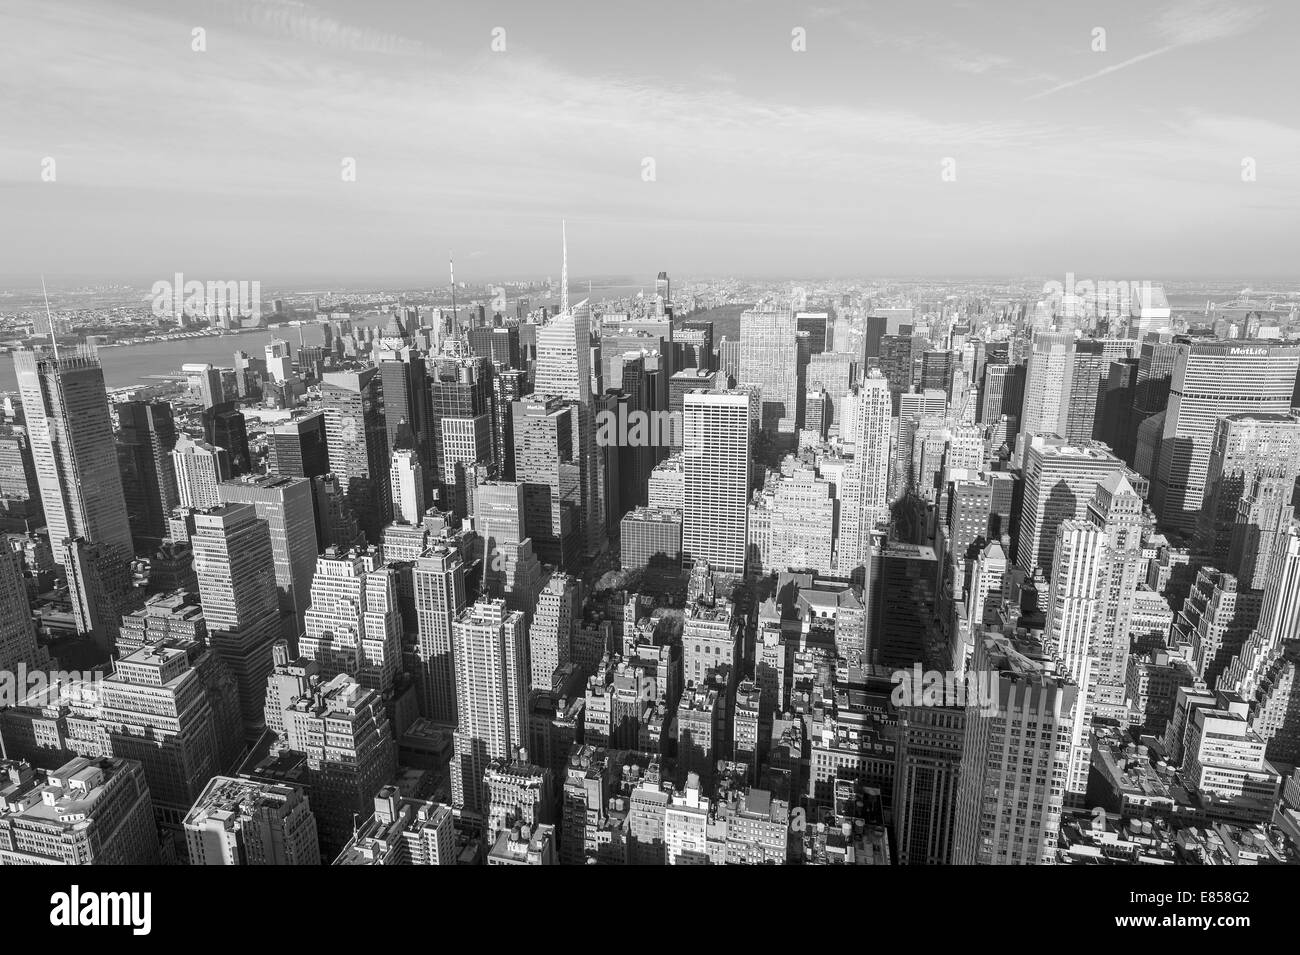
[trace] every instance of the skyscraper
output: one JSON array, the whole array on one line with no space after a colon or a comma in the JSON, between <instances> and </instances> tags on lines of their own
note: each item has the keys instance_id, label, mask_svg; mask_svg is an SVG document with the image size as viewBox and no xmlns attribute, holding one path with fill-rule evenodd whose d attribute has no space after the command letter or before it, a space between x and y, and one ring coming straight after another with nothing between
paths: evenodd
<instances>
[{"instance_id":1,"label":"skyscraper","mask_svg":"<svg viewBox=\"0 0 1300 955\"><path fill-rule=\"evenodd\" d=\"M842 505L841 526L852 530L851 539L842 532L840 567L861 565L869 560L870 538L873 528L890 522L889 480L891 470L892 402L887 380L873 369L864 380L858 394L859 423L856 429L856 443L852 478L846 481L846 491Z\"/></svg>"},{"instance_id":2,"label":"skyscraper","mask_svg":"<svg viewBox=\"0 0 1300 955\"><path fill-rule=\"evenodd\" d=\"M321 862L316 822L307 796L300 786L217 775L212 778L183 818L190 865L295 865L318 866Z\"/></svg>"},{"instance_id":3,"label":"skyscraper","mask_svg":"<svg viewBox=\"0 0 1300 955\"><path fill-rule=\"evenodd\" d=\"M534 390L539 394L588 403L591 397L590 325L590 307L584 300L571 310L562 312L537 329L537 357L534 375Z\"/></svg>"},{"instance_id":4,"label":"skyscraper","mask_svg":"<svg viewBox=\"0 0 1300 955\"><path fill-rule=\"evenodd\" d=\"M879 366L889 383L891 391L894 395L910 392L915 381L919 379L919 358L914 362L914 355L918 356L925 343L923 339L915 338L909 334L886 334L881 338L879 362Z\"/></svg>"},{"instance_id":5,"label":"skyscraper","mask_svg":"<svg viewBox=\"0 0 1300 955\"><path fill-rule=\"evenodd\" d=\"M383 412L386 426L387 446L395 449L399 430L404 422L410 429L410 435L405 437L406 444L414 451L421 465L427 468L432 466L432 449L427 446L430 412L429 404L430 398L425 359L418 349L400 339L390 338L385 341L386 348L376 348L375 355L380 377Z\"/></svg>"},{"instance_id":6,"label":"skyscraper","mask_svg":"<svg viewBox=\"0 0 1300 955\"><path fill-rule=\"evenodd\" d=\"M1198 524L1201 545L1217 566L1225 566L1231 550L1233 531L1243 499L1249 497L1258 479L1278 479L1282 488L1293 488L1300 475L1300 418L1295 415L1241 413L1226 415L1215 422L1206 477L1204 506L1199 513ZM1239 568L1229 567L1234 574Z\"/></svg>"},{"instance_id":7,"label":"skyscraper","mask_svg":"<svg viewBox=\"0 0 1300 955\"><path fill-rule=\"evenodd\" d=\"M205 409L224 403L225 399L221 379L221 370L213 367L210 363L189 363L182 365L181 372L187 376L190 391L199 402L201 407Z\"/></svg>"},{"instance_id":8,"label":"skyscraper","mask_svg":"<svg viewBox=\"0 0 1300 955\"><path fill-rule=\"evenodd\" d=\"M1017 434L1022 411L1025 370L1025 365L990 362L984 366L983 382L981 388L981 405L978 421L987 425L995 424L1003 414L1015 421L1014 430Z\"/></svg>"},{"instance_id":9,"label":"skyscraper","mask_svg":"<svg viewBox=\"0 0 1300 955\"><path fill-rule=\"evenodd\" d=\"M453 625L466 605L465 569L459 553L444 544L438 544L426 554L416 559L412 573L417 618L419 667L416 674L423 715L448 724L457 718L456 671L453 655Z\"/></svg>"},{"instance_id":10,"label":"skyscraper","mask_svg":"<svg viewBox=\"0 0 1300 955\"><path fill-rule=\"evenodd\" d=\"M1204 500L1216 420L1224 416L1241 412L1287 415L1300 364L1300 345L1198 342L1178 344L1153 489L1153 506L1164 527L1194 533Z\"/></svg>"},{"instance_id":11,"label":"skyscraper","mask_svg":"<svg viewBox=\"0 0 1300 955\"><path fill-rule=\"evenodd\" d=\"M1094 435L1109 446L1125 461L1131 461L1134 456L1136 435L1130 431L1132 416L1132 402L1135 396L1139 359L1135 357L1124 357L1110 361L1100 388L1098 400L1098 409Z\"/></svg>"},{"instance_id":12,"label":"skyscraper","mask_svg":"<svg viewBox=\"0 0 1300 955\"><path fill-rule=\"evenodd\" d=\"M147 599L142 607L122 617L118 645L120 652L169 639L183 639L207 646L207 629L202 609L197 602L197 595L184 592L158 594Z\"/></svg>"},{"instance_id":13,"label":"skyscraper","mask_svg":"<svg viewBox=\"0 0 1300 955\"><path fill-rule=\"evenodd\" d=\"M220 484L231 477L230 459L226 449L183 435L177 441L171 453L171 458L180 506L188 508L204 508L220 504Z\"/></svg>"},{"instance_id":14,"label":"skyscraper","mask_svg":"<svg viewBox=\"0 0 1300 955\"><path fill-rule=\"evenodd\" d=\"M454 734L454 761L451 769L453 805L478 813L486 812L481 785L485 771L492 759L513 759L516 748L527 745L528 714L527 707L529 675L527 636L523 613L508 611L503 600L482 600L461 612L453 626L458 731Z\"/></svg>"},{"instance_id":15,"label":"skyscraper","mask_svg":"<svg viewBox=\"0 0 1300 955\"><path fill-rule=\"evenodd\" d=\"M1107 557L1104 536L1100 529L1084 521L1066 520L1058 529L1047 618L1044 630L1044 638L1050 651L1062 660L1066 671L1075 684L1086 691L1092 682L1098 666L1096 644L1105 614L1106 598ZM1065 782L1066 792L1081 795L1085 789L1088 765L1087 739L1071 747L1069 769ZM1080 693L1080 707L1087 706L1087 694Z\"/></svg>"},{"instance_id":16,"label":"skyscraper","mask_svg":"<svg viewBox=\"0 0 1300 955\"><path fill-rule=\"evenodd\" d=\"M833 555L836 536L835 520L837 505L834 485L808 466L796 466L779 475L771 474L761 493L750 506L747 559L750 571L772 572L793 569L810 569L829 574L834 566ZM843 499L838 506L842 518L849 513L856 513L855 505ZM855 542L850 541L847 548L852 551ZM850 466L845 468L846 474L854 469Z\"/></svg>"},{"instance_id":17,"label":"skyscraper","mask_svg":"<svg viewBox=\"0 0 1300 955\"><path fill-rule=\"evenodd\" d=\"M947 405L946 395L940 391L929 389L922 392L909 392L895 395L898 411L897 439L894 444L893 479L893 491L895 496L902 496L914 483L914 475L917 471L922 457L918 433L924 430L934 430L946 421ZM857 442L856 424L850 440Z\"/></svg>"},{"instance_id":18,"label":"skyscraper","mask_svg":"<svg viewBox=\"0 0 1300 955\"><path fill-rule=\"evenodd\" d=\"M579 408L563 400L536 394L514 404L513 425L516 479L523 487L526 531L541 561L569 569L577 569L585 545L582 537L583 513Z\"/></svg>"},{"instance_id":19,"label":"skyscraper","mask_svg":"<svg viewBox=\"0 0 1300 955\"><path fill-rule=\"evenodd\" d=\"M118 451L129 521L135 539L167 537L167 517L179 501L171 453L178 439L170 404L160 401L128 401L117 403L118 425Z\"/></svg>"},{"instance_id":20,"label":"skyscraper","mask_svg":"<svg viewBox=\"0 0 1300 955\"><path fill-rule=\"evenodd\" d=\"M1165 334L1142 342L1139 352L1138 368L1128 429L1128 443L1124 449L1128 454L1127 461L1136 468L1136 440L1139 428L1149 419L1164 412L1167 406L1174 364L1180 345Z\"/></svg>"},{"instance_id":21,"label":"skyscraper","mask_svg":"<svg viewBox=\"0 0 1300 955\"><path fill-rule=\"evenodd\" d=\"M620 525L620 563L623 570L651 567L676 575L681 570L681 529L682 521L680 508L638 507L623 515Z\"/></svg>"},{"instance_id":22,"label":"skyscraper","mask_svg":"<svg viewBox=\"0 0 1300 955\"><path fill-rule=\"evenodd\" d=\"M526 371L514 368L507 368L497 365L492 376L493 394L492 411L494 456L499 480L515 481L513 422L513 404L528 394L528 376Z\"/></svg>"},{"instance_id":23,"label":"skyscraper","mask_svg":"<svg viewBox=\"0 0 1300 955\"><path fill-rule=\"evenodd\" d=\"M253 504L259 519L267 523L271 538L277 587L282 617L282 632L291 640L296 639L304 624L318 547L311 482L304 477L269 475L246 475L241 479L224 482L218 486L219 503Z\"/></svg>"},{"instance_id":24,"label":"skyscraper","mask_svg":"<svg viewBox=\"0 0 1300 955\"><path fill-rule=\"evenodd\" d=\"M329 457L326 440L325 419L322 412L318 411L296 417L268 428L267 432L268 458L268 471L287 477L312 478L329 472Z\"/></svg>"},{"instance_id":25,"label":"skyscraper","mask_svg":"<svg viewBox=\"0 0 1300 955\"><path fill-rule=\"evenodd\" d=\"M394 446L390 466L390 480L393 505L393 517L396 522L411 525L418 524L423 518L426 508L424 468L421 463L418 450L410 443L405 442L399 437L399 446ZM408 434L410 429L403 429L399 434Z\"/></svg>"},{"instance_id":26,"label":"skyscraper","mask_svg":"<svg viewBox=\"0 0 1300 955\"><path fill-rule=\"evenodd\" d=\"M232 770L242 750L236 691L229 674L208 648L192 641L165 641L134 649L117 660L113 674L101 683L99 727L112 755L139 761L144 768L157 818L166 826L179 827L188 809L214 775Z\"/></svg>"},{"instance_id":27,"label":"skyscraper","mask_svg":"<svg viewBox=\"0 0 1300 955\"><path fill-rule=\"evenodd\" d=\"M570 642L573 631L582 616L581 585L577 578L557 570L551 573L539 592L536 608L529 625L528 638L531 673L530 682L532 689L553 690L556 670L568 663L570 658Z\"/></svg>"},{"instance_id":28,"label":"skyscraper","mask_svg":"<svg viewBox=\"0 0 1300 955\"><path fill-rule=\"evenodd\" d=\"M1252 631L1261 624L1262 596L1258 591L1243 590L1234 576L1212 567L1202 567L1175 621L1171 636L1173 643L1187 647L1192 667L1198 678L1211 688L1217 685L1221 674L1243 650Z\"/></svg>"},{"instance_id":29,"label":"skyscraper","mask_svg":"<svg viewBox=\"0 0 1300 955\"><path fill-rule=\"evenodd\" d=\"M520 368L520 332L518 326L511 325L502 327L476 327L469 330L467 338L470 353L475 356L489 359L498 368Z\"/></svg>"},{"instance_id":30,"label":"skyscraper","mask_svg":"<svg viewBox=\"0 0 1300 955\"><path fill-rule=\"evenodd\" d=\"M263 383L267 377L267 367L265 359L254 357L240 349L233 354L236 397L241 398L255 398L261 395Z\"/></svg>"},{"instance_id":31,"label":"skyscraper","mask_svg":"<svg viewBox=\"0 0 1300 955\"><path fill-rule=\"evenodd\" d=\"M1023 476L1024 483L1017 537L1016 564L1030 575L1038 568L1047 569L1051 564L1057 529L1064 520L1082 519L1097 487L1111 474L1125 471L1124 464L1102 444L1072 445L1054 439L1032 437L1026 448Z\"/></svg>"},{"instance_id":32,"label":"skyscraper","mask_svg":"<svg viewBox=\"0 0 1300 955\"><path fill-rule=\"evenodd\" d=\"M116 647L122 615L133 611L143 602L143 591L134 587L130 563L118 550L106 544L90 542L82 538L70 538L63 541L63 564L67 575L68 591L78 632L91 638L103 657L107 657Z\"/></svg>"},{"instance_id":33,"label":"skyscraper","mask_svg":"<svg viewBox=\"0 0 1300 955\"><path fill-rule=\"evenodd\" d=\"M986 632L976 636L972 671L996 674L996 712L983 713L978 703L968 703L954 830L952 864L1027 865L1054 862L1063 801L1065 774L1072 743L1080 737L1076 710L1083 705L1078 688L1066 674L1058 672L1053 659L1029 638Z\"/></svg>"},{"instance_id":34,"label":"skyscraper","mask_svg":"<svg viewBox=\"0 0 1300 955\"><path fill-rule=\"evenodd\" d=\"M1257 624L1239 653L1224 672L1218 686L1247 698L1255 697L1267 668L1287 646L1300 639L1300 524L1292 524L1277 536L1270 564L1271 572L1259 608Z\"/></svg>"},{"instance_id":35,"label":"skyscraper","mask_svg":"<svg viewBox=\"0 0 1300 955\"><path fill-rule=\"evenodd\" d=\"M389 453L378 369L370 367L360 371L327 372L320 387L325 419L330 468L337 477L347 500L355 512L361 529L372 543L378 543L389 514Z\"/></svg>"},{"instance_id":36,"label":"skyscraper","mask_svg":"<svg viewBox=\"0 0 1300 955\"><path fill-rule=\"evenodd\" d=\"M898 861L902 865L946 865L952 861L955 814L967 715L963 708L915 706L901 707L899 715L899 740L896 751L894 807L895 811L894 827Z\"/></svg>"},{"instance_id":37,"label":"skyscraper","mask_svg":"<svg viewBox=\"0 0 1300 955\"><path fill-rule=\"evenodd\" d=\"M864 317L863 349L862 354L864 368L873 359L879 359L882 353L882 341L887 333L889 319L887 315L871 313ZM837 333L833 344L837 350L844 350L846 344L839 341L838 329L840 322L836 321Z\"/></svg>"},{"instance_id":38,"label":"skyscraper","mask_svg":"<svg viewBox=\"0 0 1300 955\"><path fill-rule=\"evenodd\" d=\"M1093 439L1099 411L1099 398L1102 383L1109 361L1102 341L1083 339L1075 343L1065 410L1066 429L1062 436L1073 442L1083 442Z\"/></svg>"},{"instance_id":39,"label":"skyscraper","mask_svg":"<svg viewBox=\"0 0 1300 955\"><path fill-rule=\"evenodd\" d=\"M225 450L229 460L231 476L247 474L252 468L245 416L232 401L204 409L201 416L205 440L211 445Z\"/></svg>"},{"instance_id":40,"label":"skyscraper","mask_svg":"<svg viewBox=\"0 0 1300 955\"><path fill-rule=\"evenodd\" d=\"M35 628L25 583L19 568L19 557L6 539L0 542L0 671L15 672L21 663L33 668L41 662Z\"/></svg>"},{"instance_id":41,"label":"skyscraper","mask_svg":"<svg viewBox=\"0 0 1300 955\"><path fill-rule=\"evenodd\" d=\"M714 323L710 321L686 321L678 328L674 329L674 354L673 361L674 375L681 370L693 368L706 373L716 372L716 365L714 345Z\"/></svg>"},{"instance_id":42,"label":"skyscraper","mask_svg":"<svg viewBox=\"0 0 1300 955\"><path fill-rule=\"evenodd\" d=\"M78 756L49 773L25 774L6 761L5 770L14 770L14 794L0 811L0 865L157 865L160 860L157 827L143 767L133 760L118 758L88 758Z\"/></svg>"},{"instance_id":43,"label":"skyscraper","mask_svg":"<svg viewBox=\"0 0 1300 955\"><path fill-rule=\"evenodd\" d=\"M483 543L482 593L506 600L508 608L528 614L532 613L543 576L541 564L525 531L525 506L523 485L517 483L488 481L474 486L472 527Z\"/></svg>"},{"instance_id":44,"label":"skyscraper","mask_svg":"<svg viewBox=\"0 0 1300 955\"><path fill-rule=\"evenodd\" d=\"M755 399L751 391L735 390L723 392L690 391L683 398L684 443L682 456L684 469L683 562L705 559L716 572L744 574L746 563L751 459L754 439Z\"/></svg>"},{"instance_id":45,"label":"skyscraper","mask_svg":"<svg viewBox=\"0 0 1300 955\"><path fill-rule=\"evenodd\" d=\"M746 311L741 317L740 364L737 377L740 385L755 385L761 389L761 427L771 438L781 440L793 448L795 431L799 423L799 402L801 395L796 337L797 325L794 314L789 308L770 308Z\"/></svg>"},{"instance_id":46,"label":"skyscraper","mask_svg":"<svg viewBox=\"0 0 1300 955\"><path fill-rule=\"evenodd\" d=\"M980 625L994 623L1005 597L1006 576L1009 564L1005 550L999 540L992 540L982 551L975 562L967 597L967 609L972 632Z\"/></svg>"},{"instance_id":47,"label":"skyscraper","mask_svg":"<svg viewBox=\"0 0 1300 955\"><path fill-rule=\"evenodd\" d=\"M830 324L830 314L824 311L812 312L798 311L795 316L797 330L801 332L807 331L809 340L808 347L810 356L825 352Z\"/></svg>"},{"instance_id":48,"label":"skyscraper","mask_svg":"<svg viewBox=\"0 0 1300 955\"><path fill-rule=\"evenodd\" d=\"M24 426L0 424L0 519L9 530L32 530L43 525L44 521L41 493L33 460L30 439Z\"/></svg>"},{"instance_id":49,"label":"skyscraper","mask_svg":"<svg viewBox=\"0 0 1300 955\"><path fill-rule=\"evenodd\" d=\"M102 369L93 349L83 347L64 357L49 357L25 350L15 353L14 361L51 545L59 561L63 560L62 541L76 536L115 548L127 559L133 554L130 525L117 458Z\"/></svg>"},{"instance_id":50,"label":"skyscraper","mask_svg":"<svg viewBox=\"0 0 1300 955\"><path fill-rule=\"evenodd\" d=\"M1124 709L1131 622L1134 611L1134 600L1145 563L1142 554L1143 502L1122 472L1112 472L1098 487L1087 508L1086 521L1101 532L1105 558L1100 582L1102 589L1102 615L1093 645L1097 666L1092 675L1093 683L1088 687L1089 699L1106 717L1128 716Z\"/></svg>"},{"instance_id":51,"label":"skyscraper","mask_svg":"<svg viewBox=\"0 0 1300 955\"><path fill-rule=\"evenodd\" d=\"M1064 439L1068 433L1068 413L1075 345L1075 338L1072 332L1039 332L1034 335L1025 381L1021 433L1028 435L1041 434L1056 434Z\"/></svg>"},{"instance_id":52,"label":"skyscraper","mask_svg":"<svg viewBox=\"0 0 1300 955\"><path fill-rule=\"evenodd\" d=\"M919 386L922 390L932 389L942 391L951 399L955 364L953 352L943 350L927 350L922 353L921 362L921 374Z\"/></svg>"},{"instance_id":53,"label":"skyscraper","mask_svg":"<svg viewBox=\"0 0 1300 955\"><path fill-rule=\"evenodd\" d=\"M577 415L574 421L574 458L579 463L580 493L582 521L580 538L588 553L595 553L605 545L604 492L599 455L595 446L595 426L591 387L590 307L585 300L569 310L565 293L565 308L537 331L537 356L534 374L534 391L536 395L557 397L577 403ZM515 443L518 449L520 437L516 434ZM516 459L516 480L520 465Z\"/></svg>"},{"instance_id":54,"label":"skyscraper","mask_svg":"<svg viewBox=\"0 0 1300 955\"><path fill-rule=\"evenodd\" d=\"M330 547L317 560L311 587L311 603L305 614L305 628L299 647L301 657L319 662L321 674L327 679L344 672L363 686L385 694L391 693L400 667L402 623L397 601L396 570L383 564L380 548L370 546L345 552Z\"/></svg>"},{"instance_id":55,"label":"skyscraper","mask_svg":"<svg viewBox=\"0 0 1300 955\"><path fill-rule=\"evenodd\" d=\"M294 377L292 345L287 341L276 339L269 342L265 347L265 361L269 374L276 383L282 383Z\"/></svg>"},{"instance_id":56,"label":"skyscraper","mask_svg":"<svg viewBox=\"0 0 1300 955\"><path fill-rule=\"evenodd\" d=\"M259 519L252 504L224 504L193 515L194 529L190 541L210 643L235 677L239 692L241 712L246 732L258 732L263 722L263 692L272 667L272 645L280 632L280 613L271 536L267 522Z\"/></svg>"},{"instance_id":57,"label":"skyscraper","mask_svg":"<svg viewBox=\"0 0 1300 955\"><path fill-rule=\"evenodd\" d=\"M497 435L494 427L495 401L493 364L486 358L443 354L433 360L433 371L429 381L430 401L429 427L432 445L428 475L441 493L441 507L463 516L467 513L467 474L476 465L487 465L490 471L497 466L497 454L494 445Z\"/></svg>"},{"instance_id":58,"label":"skyscraper","mask_svg":"<svg viewBox=\"0 0 1300 955\"><path fill-rule=\"evenodd\" d=\"M283 737L277 742L284 750L302 754L322 849L326 856L335 857L350 840L358 816L373 806L373 798L396 772L396 748L382 698L376 691L363 687L342 673L310 689L288 703L283 712ZM255 769L251 778L259 778Z\"/></svg>"},{"instance_id":59,"label":"skyscraper","mask_svg":"<svg viewBox=\"0 0 1300 955\"><path fill-rule=\"evenodd\" d=\"M647 440L636 440L635 430L624 429L626 434L611 441L608 426L598 430L599 450L612 459L606 463L606 473L616 472L613 513L620 519L625 509L646 503L646 483L661 451L658 438L653 436ZM634 421L641 415L648 416L641 420L655 421L655 412L663 410L659 405L658 373L646 367L647 355L628 352L609 364L621 370L620 391L609 390L597 400L597 407L603 401L608 403L610 417L603 416L601 420ZM675 376L669 381L669 402L675 391L679 404L675 410L680 411L680 395L692 388L710 387L710 382L700 380L696 372L693 386L690 382L684 383Z\"/></svg>"},{"instance_id":60,"label":"skyscraper","mask_svg":"<svg viewBox=\"0 0 1300 955\"><path fill-rule=\"evenodd\" d=\"M1256 476L1240 500L1233 528L1227 565L1249 589L1264 589L1272 578L1273 560L1279 535L1284 534L1290 525L1295 511L1293 500L1296 494L1296 480L1291 477L1268 477Z\"/></svg>"}]
</instances>

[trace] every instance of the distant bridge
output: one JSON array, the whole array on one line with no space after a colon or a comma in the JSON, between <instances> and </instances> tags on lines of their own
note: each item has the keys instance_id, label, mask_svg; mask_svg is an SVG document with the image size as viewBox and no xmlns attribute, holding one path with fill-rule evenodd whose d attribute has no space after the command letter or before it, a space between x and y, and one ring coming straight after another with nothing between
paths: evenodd
<instances>
[{"instance_id":1,"label":"distant bridge","mask_svg":"<svg viewBox=\"0 0 1300 955\"><path fill-rule=\"evenodd\" d=\"M1207 303L1209 311L1226 310L1274 310L1276 306L1276 297L1271 296L1265 301L1240 297L1234 301L1217 303Z\"/></svg>"}]
</instances>

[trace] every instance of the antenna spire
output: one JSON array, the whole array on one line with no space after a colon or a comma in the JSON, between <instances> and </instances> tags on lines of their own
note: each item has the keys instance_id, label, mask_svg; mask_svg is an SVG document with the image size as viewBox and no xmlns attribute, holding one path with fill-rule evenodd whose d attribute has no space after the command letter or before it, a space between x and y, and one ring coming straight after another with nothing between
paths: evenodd
<instances>
[{"instance_id":1,"label":"antenna spire","mask_svg":"<svg viewBox=\"0 0 1300 955\"><path fill-rule=\"evenodd\" d=\"M459 340L459 335L460 329L456 303L455 293L456 289L454 277L454 263L451 252L449 250L449 271L451 288L452 310L452 328L451 332L453 340Z\"/></svg>"},{"instance_id":2,"label":"antenna spire","mask_svg":"<svg viewBox=\"0 0 1300 955\"><path fill-rule=\"evenodd\" d=\"M561 287L561 313L567 313L569 309L568 296L568 276L567 253L567 233L566 222L562 218L562 264Z\"/></svg>"},{"instance_id":3,"label":"antenna spire","mask_svg":"<svg viewBox=\"0 0 1300 955\"><path fill-rule=\"evenodd\" d=\"M42 272L41 277L43 296L52 345L56 362L59 358L58 351L57 337L50 309L44 276Z\"/></svg>"}]
</instances>

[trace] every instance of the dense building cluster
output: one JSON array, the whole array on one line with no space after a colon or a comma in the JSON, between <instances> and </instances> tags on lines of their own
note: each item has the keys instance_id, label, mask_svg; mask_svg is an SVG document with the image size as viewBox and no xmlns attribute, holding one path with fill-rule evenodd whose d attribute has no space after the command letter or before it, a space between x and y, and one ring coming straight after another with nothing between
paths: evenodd
<instances>
[{"instance_id":1,"label":"dense building cluster","mask_svg":"<svg viewBox=\"0 0 1300 955\"><path fill-rule=\"evenodd\" d=\"M273 339L260 357L236 352L232 369L187 363L175 385L109 391L94 345L17 350L18 395L6 399L0 437L0 494L7 545L0 553L0 864L424 865L1293 863L1300 860L1300 326L1293 311L1177 312L1157 287L1117 298L928 294L919 289L767 289L746 299L675 291L663 272L648 297L570 304L566 265L555 305L497 297L458 308L394 306L377 323L322 312L323 345Z\"/></svg>"}]
</instances>

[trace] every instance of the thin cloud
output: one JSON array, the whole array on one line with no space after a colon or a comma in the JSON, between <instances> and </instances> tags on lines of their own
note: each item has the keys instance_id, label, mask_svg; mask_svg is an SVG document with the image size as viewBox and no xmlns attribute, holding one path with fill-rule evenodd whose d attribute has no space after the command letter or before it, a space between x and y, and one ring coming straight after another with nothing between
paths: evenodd
<instances>
[{"instance_id":1,"label":"thin cloud","mask_svg":"<svg viewBox=\"0 0 1300 955\"><path fill-rule=\"evenodd\" d=\"M390 33L350 25L320 12L310 5L299 0L213 0L213 6L226 12L238 26L328 50L387 56L429 54L429 49L425 44Z\"/></svg>"},{"instance_id":2,"label":"thin cloud","mask_svg":"<svg viewBox=\"0 0 1300 955\"><path fill-rule=\"evenodd\" d=\"M1262 9L1249 6L1226 7L1222 3L1200 0L1166 8L1155 21L1156 29L1166 40L1175 45L1187 45L1229 38L1252 30L1264 20L1265 14Z\"/></svg>"},{"instance_id":3,"label":"thin cloud","mask_svg":"<svg viewBox=\"0 0 1300 955\"><path fill-rule=\"evenodd\" d=\"M1166 7L1154 21L1155 31L1165 42L1160 46L1082 77L1062 83L1026 98L1026 102L1040 99L1062 91L1080 86L1135 65L1184 47L1225 39L1247 32L1257 26L1264 18L1263 10L1252 7L1228 8L1211 0L1193 0L1193 2Z\"/></svg>"},{"instance_id":4,"label":"thin cloud","mask_svg":"<svg viewBox=\"0 0 1300 955\"><path fill-rule=\"evenodd\" d=\"M1080 78L1062 83L1026 98L1026 102L1043 98L1064 90L1076 87L1142 62L1175 50L1179 47L1175 45L1167 45L1138 55Z\"/></svg>"},{"instance_id":5,"label":"thin cloud","mask_svg":"<svg viewBox=\"0 0 1300 955\"><path fill-rule=\"evenodd\" d=\"M891 29L874 29L867 24L853 19L844 19L840 25L854 33L865 37L876 46L898 52L910 57L921 57L960 73L979 76L1005 76L1018 83L1038 83L1056 80L1053 75L1025 68L1020 59L977 49L967 44L933 32L909 33Z\"/></svg>"}]
</instances>

